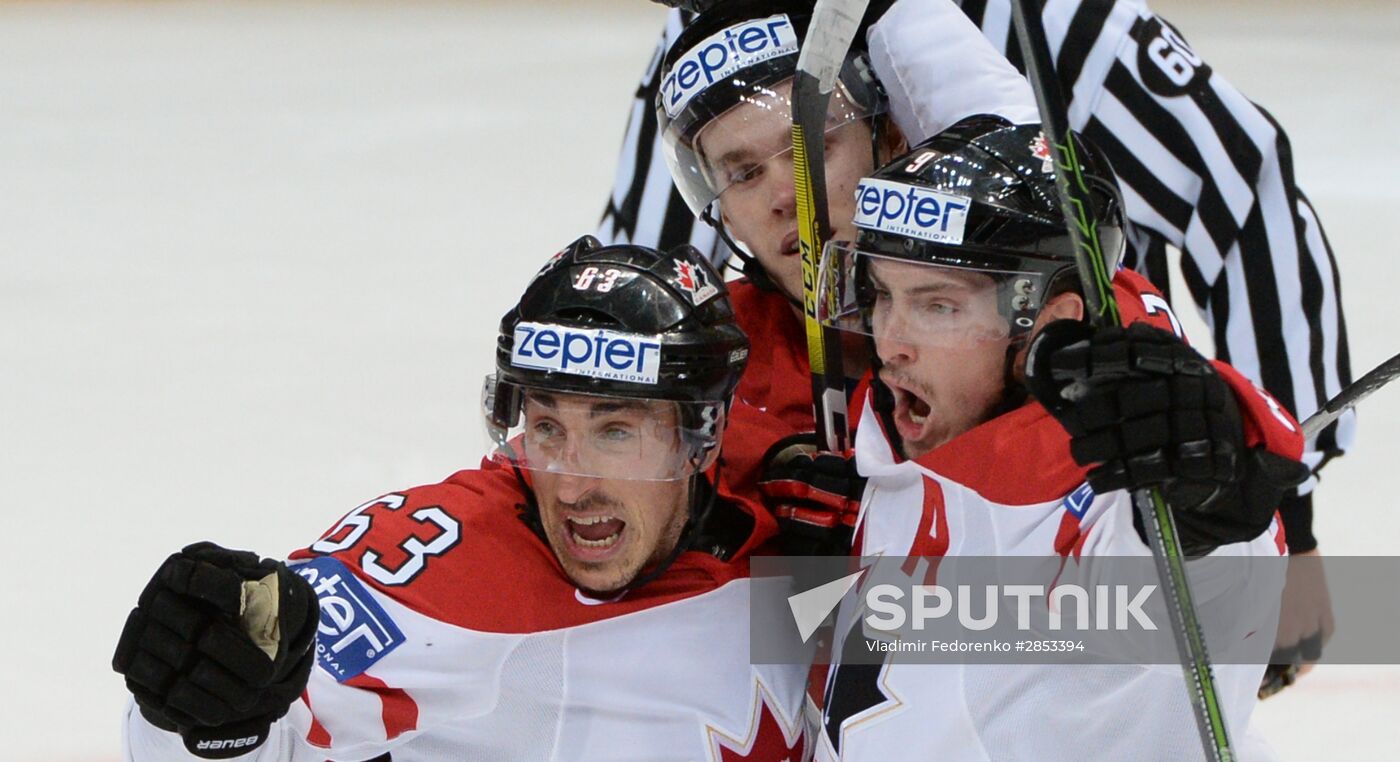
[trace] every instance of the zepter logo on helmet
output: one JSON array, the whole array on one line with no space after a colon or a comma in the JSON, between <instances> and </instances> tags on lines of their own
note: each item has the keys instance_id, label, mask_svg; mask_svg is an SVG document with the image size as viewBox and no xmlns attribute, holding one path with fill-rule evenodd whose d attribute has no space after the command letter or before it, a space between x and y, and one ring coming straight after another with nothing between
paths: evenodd
<instances>
[{"instance_id":1,"label":"zepter logo on helmet","mask_svg":"<svg viewBox=\"0 0 1400 762\"><path fill-rule=\"evenodd\" d=\"M996 118L978 116L933 137L864 180L856 190L857 241L831 241L824 252L819 277L819 319L827 325L872 336L877 341L941 347L964 347L990 342L1008 343L1026 338L1047 300L1063 289L1077 288L1074 252L1060 216L1053 175L1045 172L1038 126L1012 126ZM1124 246L1116 192L1108 175L1091 165L1090 177L1100 209L1098 235L1115 268Z\"/></svg>"},{"instance_id":2,"label":"zepter logo on helmet","mask_svg":"<svg viewBox=\"0 0 1400 762\"><path fill-rule=\"evenodd\" d=\"M683 479L709 468L717 455L724 415L747 358L748 342L734 321L722 282L696 250L686 246L667 254L636 245L604 246L587 236L550 261L529 285L518 306L504 317L498 339L497 368L483 386L483 408L496 460L521 469L604 479L663 481Z\"/></svg>"},{"instance_id":3,"label":"zepter logo on helmet","mask_svg":"<svg viewBox=\"0 0 1400 762\"><path fill-rule=\"evenodd\" d=\"M780 56L795 54L798 50L798 38L791 21L785 13L728 27L707 37L673 63L660 84L658 103L668 116L674 118L697 95L712 85L731 76L740 70Z\"/></svg>"},{"instance_id":4,"label":"zepter logo on helmet","mask_svg":"<svg viewBox=\"0 0 1400 762\"><path fill-rule=\"evenodd\" d=\"M812 4L790 0L741 1L724 3L698 16L674 42L663 61L656 110L666 158L678 189L695 215L704 216L711 204L735 187L749 187L769 170L791 184L791 81L795 73L799 50L810 22ZM828 106L827 133L862 123L870 128L873 140L875 119L886 111L885 101L864 53L858 50L847 57Z\"/></svg>"}]
</instances>

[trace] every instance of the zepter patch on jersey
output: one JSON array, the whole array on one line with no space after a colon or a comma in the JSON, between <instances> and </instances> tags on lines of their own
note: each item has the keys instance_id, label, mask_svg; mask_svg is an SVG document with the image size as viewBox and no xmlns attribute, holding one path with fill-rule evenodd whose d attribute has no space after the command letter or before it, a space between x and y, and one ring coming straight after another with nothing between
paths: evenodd
<instances>
[{"instance_id":1,"label":"zepter patch on jersey","mask_svg":"<svg viewBox=\"0 0 1400 762\"><path fill-rule=\"evenodd\" d=\"M657 384L659 375L661 342L660 337L617 332L604 329L588 329L550 324L522 322L515 327L511 364L516 367L636 383Z\"/></svg>"},{"instance_id":2,"label":"zepter patch on jersey","mask_svg":"<svg viewBox=\"0 0 1400 762\"><path fill-rule=\"evenodd\" d=\"M937 243L956 245L962 242L970 200L964 197L890 181L867 178L861 181L856 190L856 211L854 223L859 227L880 232L913 237Z\"/></svg>"},{"instance_id":3,"label":"zepter patch on jersey","mask_svg":"<svg viewBox=\"0 0 1400 762\"><path fill-rule=\"evenodd\" d=\"M661 101L668 117L674 118L695 97L715 83L745 68L798 51L798 39L794 28L786 13L731 26L703 40L674 63L670 73L660 85Z\"/></svg>"},{"instance_id":4,"label":"zepter patch on jersey","mask_svg":"<svg viewBox=\"0 0 1400 762\"><path fill-rule=\"evenodd\" d=\"M370 667L404 642L404 634L366 588L343 563L331 557L319 557L294 567L294 571L309 582L318 598L320 615L315 648L318 664L340 683L366 672Z\"/></svg>"}]
</instances>

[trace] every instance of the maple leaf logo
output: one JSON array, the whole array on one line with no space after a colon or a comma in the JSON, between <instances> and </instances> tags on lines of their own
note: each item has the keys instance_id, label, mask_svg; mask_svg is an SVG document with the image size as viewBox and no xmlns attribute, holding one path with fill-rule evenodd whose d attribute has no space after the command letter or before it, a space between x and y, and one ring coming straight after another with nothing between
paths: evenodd
<instances>
[{"instance_id":1,"label":"maple leaf logo","mask_svg":"<svg viewBox=\"0 0 1400 762\"><path fill-rule=\"evenodd\" d=\"M692 264L677 260L675 264L678 281L678 284L687 291L693 293L696 288Z\"/></svg>"},{"instance_id":2,"label":"maple leaf logo","mask_svg":"<svg viewBox=\"0 0 1400 762\"><path fill-rule=\"evenodd\" d=\"M707 728L711 736L713 749L712 758L721 762L741 762L745 760L799 762L805 758L805 739L800 723L794 723L791 727L774 712L770 703L771 695L760 682L756 687L753 715L750 719L748 731L744 738L736 738L712 727Z\"/></svg>"},{"instance_id":3,"label":"maple leaf logo","mask_svg":"<svg viewBox=\"0 0 1400 762\"><path fill-rule=\"evenodd\" d=\"M1032 140L1030 148L1033 156L1042 161L1042 171L1047 173L1053 170L1054 166L1053 157L1047 139L1043 133L1040 133Z\"/></svg>"},{"instance_id":4,"label":"maple leaf logo","mask_svg":"<svg viewBox=\"0 0 1400 762\"><path fill-rule=\"evenodd\" d=\"M674 262L677 279L676 284L690 295L692 303L697 307L718 293L718 288L709 282L709 279L703 269L696 268L692 263L677 259Z\"/></svg>"}]
</instances>

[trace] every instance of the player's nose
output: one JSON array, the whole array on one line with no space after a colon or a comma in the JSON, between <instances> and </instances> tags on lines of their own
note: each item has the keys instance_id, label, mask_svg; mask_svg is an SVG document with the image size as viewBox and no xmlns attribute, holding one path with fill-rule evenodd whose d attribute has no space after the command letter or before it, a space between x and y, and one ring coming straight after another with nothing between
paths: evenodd
<instances>
[{"instance_id":1,"label":"player's nose","mask_svg":"<svg viewBox=\"0 0 1400 762\"><path fill-rule=\"evenodd\" d=\"M555 481L555 497L559 502L572 505L581 502L594 488L598 480L594 477L569 473L561 473Z\"/></svg>"},{"instance_id":2,"label":"player's nose","mask_svg":"<svg viewBox=\"0 0 1400 762\"><path fill-rule=\"evenodd\" d=\"M770 162L773 166L769 167L766 175L769 179L768 195L769 199L770 213L779 218L784 220L793 218L796 213L796 197L793 179L792 163L790 159L775 158Z\"/></svg>"},{"instance_id":3,"label":"player's nose","mask_svg":"<svg viewBox=\"0 0 1400 762\"><path fill-rule=\"evenodd\" d=\"M918 356L918 346L911 341L907 327L904 322L894 317L874 322L873 331L876 352L882 362L888 365L893 365L914 362Z\"/></svg>"}]
</instances>

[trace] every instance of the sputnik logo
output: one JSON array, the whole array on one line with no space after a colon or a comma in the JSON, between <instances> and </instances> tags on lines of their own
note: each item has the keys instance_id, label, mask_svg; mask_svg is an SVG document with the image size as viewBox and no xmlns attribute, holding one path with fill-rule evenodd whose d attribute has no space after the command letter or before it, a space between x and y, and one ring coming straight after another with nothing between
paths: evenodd
<instances>
[{"instance_id":1,"label":"sputnik logo","mask_svg":"<svg viewBox=\"0 0 1400 762\"><path fill-rule=\"evenodd\" d=\"M851 574L803 592L788 597L788 602L800 635L804 643L808 641L812 635L827 618L866 570L862 569Z\"/></svg>"}]
</instances>

